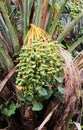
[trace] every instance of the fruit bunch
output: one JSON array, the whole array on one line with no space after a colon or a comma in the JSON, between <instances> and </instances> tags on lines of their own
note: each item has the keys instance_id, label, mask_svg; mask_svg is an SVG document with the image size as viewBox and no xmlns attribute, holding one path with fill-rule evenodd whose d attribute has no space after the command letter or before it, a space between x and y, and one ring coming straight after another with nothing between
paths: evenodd
<instances>
[{"instance_id":1,"label":"fruit bunch","mask_svg":"<svg viewBox=\"0 0 83 130\"><path fill-rule=\"evenodd\" d=\"M34 109L34 104L40 104L40 106L42 106L42 101L47 99L53 94L55 89L59 84L63 82L62 80L63 74L63 60L59 55L58 50L56 46L57 42L51 41L47 42L45 38L43 39L45 40L41 41L42 38L40 36L40 41L36 40L31 41L31 43L29 39L29 44L23 46L22 48L18 59L19 61L17 73L16 83L19 87L20 90L21 88L22 94L22 95L27 102L33 105L33 110L41 110L42 108L43 107L35 108Z\"/></svg>"},{"instance_id":2,"label":"fruit bunch","mask_svg":"<svg viewBox=\"0 0 83 130\"><path fill-rule=\"evenodd\" d=\"M77 0L73 2L68 2L68 4L70 8L70 13L73 18L76 18L74 17L79 16L77 15L83 11L83 0Z\"/></svg>"}]
</instances>

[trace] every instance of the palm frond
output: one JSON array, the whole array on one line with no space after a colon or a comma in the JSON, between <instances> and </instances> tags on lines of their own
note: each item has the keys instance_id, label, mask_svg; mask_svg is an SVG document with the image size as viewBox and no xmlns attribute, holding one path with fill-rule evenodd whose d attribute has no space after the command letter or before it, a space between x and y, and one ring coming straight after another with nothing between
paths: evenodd
<instances>
[{"instance_id":1,"label":"palm frond","mask_svg":"<svg viewBox=\"0 0 83 130\"><path fill-rule=\"evenodd\" d=\"M81 44L79 43L83 43L83 36L82 36L79 38L78 39L74 44L73 42L73 46L72 44L68 50L70 53L79 45Z\"/></svg>"},{"instance_id":2,"label":"palm frond","mask_svg":"<svg viewBox=\"0 0 83 130\"><path fill-rule=\"evenodd\" d=\"M11 39L8 28L7 27L1 14L0 15L0 27L1 33L5 42L5 46L7 46L9 52L12 53L13 53L13 51ZM3 43L3 42L2 41L2 43Z\"/></svg>"},{"instance_id":3,"label":"palm frond","mask_svg":"<svg viewBox=\"0 0 83 130\"><path fill-rule=\"evenodd\" d=\"M35 25L39 27L40 27L41 16L42 6L42 2L43 4L42 0L39 0L36 2L36 6L35 17L36 15L35 20Z\"/></svg>"},{"instance_id":4,"label":"palm frond","mask_svg":"<svg viewBox=\"0 0 83 130\"><path fill-rule=\"evenodd\" d=\"M54 20L50 29L49 30L49 34L52 35L57 25L57 23L59 19L64 8L67 2L67 0L64 0L60 8L60 9L57 14L55 19Z\"/></svg>"},{"instance_id":5,"label":"palm frond","mask_svg":"<svg viewBox=\"0 0 83 130\"><path fill-rule=\"evenodd\" d=\"M2 67L5 71L7 70L8 71L12 69L14 65L13 64L12 60L8 54L6 53L2 47L0 47L0 63Z\"/></svg>"},{"instance_id":6,"label":"palm frond","mask_svg":"<svg viewBox=\"0 0 83 130\"><path fill-rule=\"evenodd\" d=\"M42 5L41 20L41 22L40 27L44 30L45 30L47 25L49 14L49 10L48 6L49 4L49 0L44 0L43 4Z\"/></svg>"},{"instance_id":7,"label":"palm frond","mask_svg":"<svg viewBox=\"0 0 83 130\"><path fill-rule=\"evenodd\" d=\"M19 44L18 38L16 34L16 32L15 32L10 20L7 12L4 6L4 4L1 0L0 2L0 6L1 10L3 13L3 14L5 21L10 33L12 39L14 50L15 53L18 53L19 49L20 49Z\"/></svg>"},{"instance_id":8,"label":"palm frond","mask_svg":"<svg viewBox=\"0 0 83 130\"><path fill-rule=\"evenodd\" d=\"M25 0L24 3L24 38L26 36L27 30L27 10L28 4L28 0Z\"/></svg>"},{"instance_id":9,"label":"palm frond","mask_svg":"<svg viewBox=\"0 0 83 130\"><path fill-rule=\"evenodd\" d=\"M58 37L57 39L59 43L67 36L74 27L83 17L83 12L78 15L80 16L78 16L66 26L62 32Z\"/></svg>"}]
</instances>

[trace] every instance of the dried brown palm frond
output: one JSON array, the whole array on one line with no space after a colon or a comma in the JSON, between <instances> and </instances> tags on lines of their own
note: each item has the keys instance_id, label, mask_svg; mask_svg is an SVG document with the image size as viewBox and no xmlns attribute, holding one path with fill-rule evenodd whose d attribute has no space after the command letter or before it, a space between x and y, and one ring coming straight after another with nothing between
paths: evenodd
<instances>
[{"instance_id":1,"label":"dried brown palm frond","mask_svg":"<svg viewBox=\"0 0 83 130\"><path fill-rule=\"evenodd\" d=\"M76 57L74 60L75 64L79 71L80 76L81 84L83 84L83 51L81 51Z\"/></svg>"},{"instance_id":2,"label":"dried brown palm frond","mask_svg":"<svg viewBox=\"0 0 83 130\"><path fill-rule=\"evenodd\" d=\"M78 97L77 96L77 92L80 88L80 76L79 71L74 62L73 61L72 57L69 52L63 49L64 48L59 48L61 55L64 59L65 63L64 64L64 72L65 86L65 91L64 96L66 101L72 100L71 101L71 103L74 103Z\"/></svg>"}]
</instances>

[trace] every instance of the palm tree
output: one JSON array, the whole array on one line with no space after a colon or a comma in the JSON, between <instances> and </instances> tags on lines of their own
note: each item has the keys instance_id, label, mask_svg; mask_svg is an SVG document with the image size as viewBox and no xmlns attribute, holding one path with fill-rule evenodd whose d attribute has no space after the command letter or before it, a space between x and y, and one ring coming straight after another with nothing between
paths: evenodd
<instances>
[{"instance_id":1,"label":"palm tree","mask_svg":"<svg viewBox=\"0 0 83 130\"><path fill-rule=\"evenodd\" d=\"M2 93L3 88L6 88L5 85L9 79L11 85L12 83L11 76L14 74L15 70L14 68L13 72L11 69L16 65L18 61L15 61L18 56L18 54L20 50L20 46L22 47L23 41L22 37L23 38L26 39L27 34L27 30L29 33L30 29L30 25L33 24L49 33L52 38L52 41L56 40L58 42L58 46L65 41L65 39L77 23L81 20L83 16L83 12L78 13L80 15L75 18L68 24L64 28L62 27L60 19L63 12L68 1L66 0L61 1L61 3L60 8L56 0L48 1L50 0L43 0L45 1L39 0L35 1L35 0L24 0L19 1L19 0L14 1L16 0L7 1L1 0L0 3L0 13L1 19L0 17L1 31L1 36L0 41L1 45L0 48L0 52L1 56L0 57L0 63L3 70L6 71L7 77L1 82L0 87L2 88L1 91ZM19 112L22 119L17 119L21 121L21 123L22 127L26 130L27 129L34 130L38 126L38 130L45 129L62 130L66 130L68 129L70 120L77 114L79 115L78 110L79 105L78 98L82 95L81 94L81 92L79 88L79 93L77 93L76 88L76 83L73 83L73 88L75 92L71 97L67 102L63 102L58 99L51 96L51 98L43 103L44 107L43 111L37 112L33 112L32 110L32 106L27 104L24 99L21 95L20 91L18 90L19 86L15 86L17 87L17 89L12 85L11 90L15 89L14 90L14 95L16 95L17 99L15 99L15 96L11 96L12 98L8 103L7 105L12 104L14 105L11 106L15 106L19 101L18 99L20 98L20 102L21 108L17 108L17 111L15 111L17 107L13 107L9 118L7 118L9 123L10 121L10 116L11 118L13 123L15 119L11 117L11 115L18 111ZM80 75L82 75L82 58L78 58L73 62L69 53L65 50L60 47L58 47L61 55L62 56L69 71L68 70L67 72L65 68L65 78L66 87L68 87L67 83L68 84L72 83L72 80L75 80L73 75L77 76L78 78L78 70L81 70L80 71ZM82 36L68 49L71 53L83 40L83 36ZM17 26L14 25L13 21L15 21L19 26L19 21L18 16L20 17L22 22L20 26L23 26L23 30L18 30ZM20 10L17 10L18 15L16 19L14 17L17 5L19 5ZM0 112L4 115L9 116L8 113L5 113L2 111ZM2 94L2 98L6 101L7 99ZM73 129L74 130L76 126L72 125L71 130ZM13 3L14 4L14 8L10 5ZM79 96L77 97L75 96L76 92ZM13 129L11 125L10 125L9 129ZM69 78L68 80L67 73L69 74ZM75 99L73 98L76 98L75 102L74 101L70 101ZM39 108L38 104L34 105ZM10 102L13 100L15 104ZM4 111L5 105L3 105L3 109ZM8 91L10 91L8 86L7 85ZM68 93L65 96L67 99ZM6 110L9 110L8 105ZM59 91L63 92L62 91L61 88ZM24 47L26 45L26 41L25 43ZM11 72L8 74L9 70ZM59 93L56 93L56 97L57 95ZM21 44L20 44L21 40L22 42ZM13 61L13 57L14 55L14 59ZM76 68L77 70L75 70L75 66ZM15 83L14 80L13 83ZM20 38L19 36L20 33ZM9 112L11 111L6 111Z\"/></svg>"}]
</instances>

